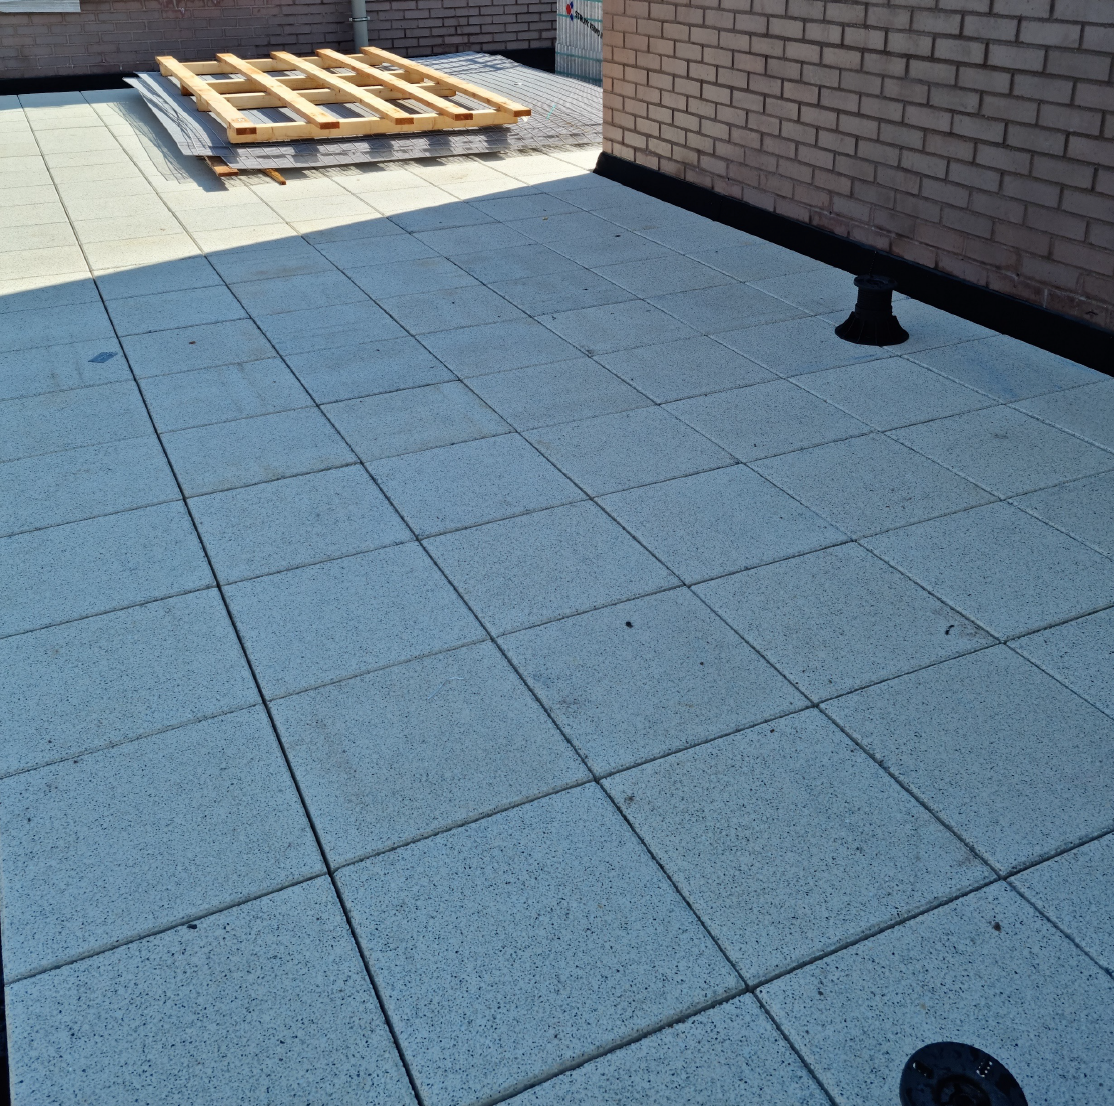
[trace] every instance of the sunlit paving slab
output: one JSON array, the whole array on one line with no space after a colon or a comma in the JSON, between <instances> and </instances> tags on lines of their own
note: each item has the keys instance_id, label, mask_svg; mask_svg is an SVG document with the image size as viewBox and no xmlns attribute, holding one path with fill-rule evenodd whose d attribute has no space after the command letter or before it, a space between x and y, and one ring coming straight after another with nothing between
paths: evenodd
<instances>
[{"instance_id":1,"label":"sunlit paving slab","mask_svg":"<svg viewBox=\"0 0 1114 1106\"><path fill-rule=\"evenodd\" d=\"M955 1040L985 1049L1014 1072L1032 1106L1107 1106L1114 1094L1114 679L1114 379L901 295L894 307L910 341L886 348L850 345L832 334L855 299L850 274L594 176L586 148L290 172L285 187L259 173L221 180L130 124L104 91L0 99L0 238L0 873L10 1075L16 1105L157 1103L593 1106L892 1106L906 1059L926 1043Z\"/></svg>"}]
</instances>

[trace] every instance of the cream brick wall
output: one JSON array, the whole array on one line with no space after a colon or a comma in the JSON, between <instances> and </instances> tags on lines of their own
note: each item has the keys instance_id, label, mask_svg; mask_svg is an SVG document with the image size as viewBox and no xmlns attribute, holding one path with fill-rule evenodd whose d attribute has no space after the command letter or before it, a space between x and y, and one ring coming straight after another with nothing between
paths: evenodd
<instances>
[{"instance_id":1,"label":"cream brick wall","mask_svg":"<svg viewBox=\"0 0 1114 1106\"><path fill-rule=\"evenodd\" d=\"M874 4L795 0L688 0L672 4L645 0L604 0L604 146L608 152L1019 298L1114 329L1114 0L903 0Z\"/></svg>"}]
</instances>

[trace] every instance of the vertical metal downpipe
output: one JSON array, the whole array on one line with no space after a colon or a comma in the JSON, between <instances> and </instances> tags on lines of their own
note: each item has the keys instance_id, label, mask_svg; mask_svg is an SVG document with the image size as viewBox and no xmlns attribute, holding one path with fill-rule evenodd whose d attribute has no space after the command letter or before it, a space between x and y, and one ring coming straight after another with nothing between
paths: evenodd
<instances>
[{"instance_id":1,"label":"vertical metal downpipe","mask_svg":"<svg viewBox=\"0 0 1114 1106\"><path fill-rule=\"evenodd\" d=\"M367 25L368 25L368 17L366 11L366 0L351 0L352 15L350 20L353 28L353 39L356 50L369 45Z\"/></svg>"}]
</instances>

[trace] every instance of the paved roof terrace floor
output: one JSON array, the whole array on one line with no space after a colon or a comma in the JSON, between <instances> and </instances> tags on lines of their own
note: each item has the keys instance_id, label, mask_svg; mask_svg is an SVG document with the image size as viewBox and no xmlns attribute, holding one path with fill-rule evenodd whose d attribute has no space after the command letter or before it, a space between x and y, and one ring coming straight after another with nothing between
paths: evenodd
<instances>
[{"instance_id":1,"label":"paved roof terrace floor","mask_svg":"<svg viewBox=\"0 0 1114 1106\"><path fill-rule=\"evenodd\" d=\"M932 1040L975 1043L1012 1068L1032 1105L1109 1104L1114 1083L1114 380L909 299L896 305L911 340L896 349L857 348L832 337L853 296L849 275L590 175L596 150L366 167L223 183L173 155L129 92L0 100L0 573L0 832L8 1031L15 1103L471 1104L894 1104L905 1058Z\"/></svg>"}]
</instances>

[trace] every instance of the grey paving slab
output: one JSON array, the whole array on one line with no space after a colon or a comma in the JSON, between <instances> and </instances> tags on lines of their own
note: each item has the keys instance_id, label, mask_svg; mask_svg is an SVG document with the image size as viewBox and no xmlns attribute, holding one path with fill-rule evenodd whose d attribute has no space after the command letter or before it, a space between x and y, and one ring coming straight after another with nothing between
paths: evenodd
<instances>
[{"instance_id":1,"label":"grey paving slab","mask_svg":"<svg viewBox=\"0 0 1114 1106\"><path fill-rule=\"evenodd\" d=\"M526 430L573 421L649 405L650 400L591 359L582 357L572 360L474 377L468 386L518 430Z\"/></svg>"},{"instance_id":2,"label":"grey paving slab","mask_svg":"<svg viewBox=\"0 0 1114 1106\"><path fill-rule=\"evenodd\" d=\"M66 450L154 435L138 390L133 381L127 380L64 391L44 393L0 402L0 461L11 461Z\"/></svg>"},{"instance_id":3,"label":"grey paving slab","mask_svg":"<svg viewBox=\"0 0 1114 1106\"><path fill-rule=\"evenodd\" d=\"M795 378L793 382L880 430L887 430L957 414L990 405L994 400L904 358L888 357L864 363L809 373Z\"/></svg>"},{"instance_id":4,"label":"grey paving slab","mask_svg":"<svg viewBox=\"0 0 1114 1106\"><path fill-rule=\"evenodd\" d=\"M314 402L280 358L270 358L262 361L195 370L144 379L141 387L153 420L161 433L309 406Z\"/></svg>"},{"instance_id":5,"label":"grey paving slab","mask_svg":"<svg viewBox=\"0 0 1114 1106\"><path fill-rule=\"evenodd\" d=\"M1114 565L1110 560L1008 504L992 504L963 513L923 523L864 540L867 547L999 637L1012 637L1037 630L1114 604Z\"/></svg>"},{"instance_id":6,"label":"grey paving slab","mask_svg":"<svg viewBox=\"0 0 1114 1106\"><path fill-rule=\"evenodd\" d=\"M1114 473L1104 473L1018 497L1013 501L1018 506L1108 555L1114 556Z\"/></svg>"},{"instance_id":7,"label":"grey paving slab","mask_svg":"<svg viewBox=\"0 0 1114 1106\"><path fill-rule=\"evenodd\" d=\"M225 583L409 541L413 536L361 466L352 465L193 498L190 507L219 579Z\"/></svg>"},{"instance_id":8,"label":"grey paving slab","mask_svg":"<svg viewBox=\"0 0 1114 1106\"><path fill-rule=\"evenodd\" d=\"M359 301L330 305L327 310L307 308L258 317L259 325L283 356L362 344L405 336L405 331L385 312L361 292Z\"/></svg>"},{"instance_id":9,"label":"grey paving slab","mask_svg":"<svg viewBox=\"0 0 1114 1106\"><path fill-rule=\"evenodd\" d=\"M108 301L108 310L117 333L124 336L179 328L187 326L247 318L247 313L229 289L221 283L216 285L190 289L158 292L117 299Z\"/></svg>"},{"instance_id":10,"label":"grey paving slab","mask_svg":"<svg viewBox=\"0 0 1114 1106\"><path fill-rule=\"evenodd\" d=\"M759 326L747 322L741 329L727 329L717 335L718 340L781 376L795 376L860 362L868 362L885 357L895 348L857 345L838 338L829 322L815 318L792 318Z\"/></svg>"},{"instance_id":11,"label":"grey paving slab","mask_svg":"<svg viewBox=\"0 0 1114 1106\"><path fill-rule=\"evenodd\" d=\"M475 200L474 207L500 221L511 221L537 216L547 216L578 212L578 208L565 200L550 194L538 192L532 192L528 194L509 196L500 196L489 199Z\"/></svg>"},{"instance_id":12,"label":"grey paving slab","mask_svg":"<svg viewBox=\"0 0 1114 1106\"><path fill-rule=\"evenodd\" d=\"M214 582L184 507L179 501L113 514L0 539L0 560L10 569L0 584L0 637L208 587Z\"/></svg>"},{"instance_id":13,"label":"grey paving slab","mask_svg":"<svg viewBox=\"0 0 1114 1106\"><path fill-rule=\"evenodd\" d=\"M9 980L121 942L308 877L324 870L319 852L263 708L253 707L1 780L4 878L4 971Z\"/></svg>"},{"instance_id":14,"label":"grey paving slab","mask_svg":"<svg viewBox=\"0 0 1114 1106\"><path fill-rule=\"evenodd\" d=\"M823 263L778 245L758 240L752 240L734 244L723 244L711 249L693 252L694 257L705 264L716 268L739 280L756 281L812 270L826 268Z\"/></svg>"},{"instance_id":15,"label":"grey paving slab","mask_svg":"<svg viewBox=\"0 0 1114 1106\"><path fill-rule=\"evenodd\" d=\"M339 882L420 1092L431 1106L479 1101L507 1091L634 1034L673 1019L737 988L738 978L606 798L593 784L549 797L343 870Z\"/></svg>"},{"instance_id":16,"label":"grey paving slab","mask_svg":"<svg viewBox=\"0 0 1114 1106\"><path fill-rule=\"evenodd\" d=\"M98 286L91 277L75 274L67 278L46 283L42 279L7 278L0 282L0 314L37 309L66 307L74 304L94 302L99 299ZM0 215L0 220L6 219L26 208L6 208Z\"/></svg>"},{"instance_id":17,"label":"grey paving slab","mask_svg":"<svg viewBox=\"0 0 1114 1106\"><path fill-rule=\"evenodd\" d=\"M329 418L363 461L367 462L508 432L509 425L460 382L452 382L398 391L332 404L325 408Z\"/></svg>"},{"instance_id":18,"label":"grey paving slab","mask_svg":"<svg viewBox=\"0 0 1114 1106\"><path fill-rule=\"evenodd\" d=\"M482 629L417 543L408 543L229 585L225 594L266 696L271 697L288 694L483 639Z\"/></svg>"},{"instance_id":19,"label":"grey paving slab","mask_svg":"<svg viewBox=\"0 0 1114 1106\"><path fill-rule=\"evenodd\" d=\"M604 785L750 985L789 970L994 878L994 873L819 712L809 711L706 744L611 777Z\"/></svg>"},{"instance_id":20,"label":"grey paving slab","mask_svg":"<svg viewBox=\"0 0 1114 1106\"><path fill-rule=\"evenodd\" d=\"M493 290L529 314L534 316L622 302L634 299L629 291L585 268L574 272L561 272L500 282L492 285Z\"/></svg>"},{"instance_id":21,"label":"grey paving slab","mask_svg":"<svg viewBox=\"0 0 1114 1106\"><path fill-rule=\"evenodd\" d=\"M1014 893L999 883L781 979L761 990L762 999L836 1101L888 1106L896 1100L901 1071L909 1055L930 1041L971 1042L1000 1060L1018 1080L1029 1103L1100 1106L1109 1093L1109 1056L1114 1052L1113 981Z\"/></svg>"},{"instance_id":22,"label":"grey paving slab","mask_svg":"<svg viewBox=\"0 0 1114 1106\"><path fill-rule=\"evenodd\" d=\"M1094 444L1114 451L1114 381L1107 377L1096 383L1049 394L1020 402L1016 405L1020 410L1079 436Z\"/></svg>"},{"instance_id":23,"label":"grey paving slab","mask_svg":"<svg viewBox=\"0 0 1114 1106\"><path fill-rule=\"evenodd\" d=\"M468 378L489 373L568 360L580 356L579 350L533 320L526 320L466 327L423 335L422 343L458 376Z\"/></svg>"},{"instance_id":24,"label":"grey paving slab","mask_svg":"<svg viewBox=\"0 0 1114 1106\"><path fill-rule=\"evenodd\" d=\"M583 499L585 495L518 434L507 434L374 461L368 469L419 537L479 524Z\"/></svg>"},{"instance_id":25,"label":"grey paving slab","mask_svg":"<svg viewBox=\"0 0 1114 1106\"><path fill-rule=\"evenodd\" d=\"M351 226L334 228L306 234L305 238L337 267L344 271L376 264L392 264L419 258L435 257L437 252L418 239L404 232L388 220L382 219L373 225L377 231L380 223L392 228L389 233L361 235Z\"/></svg>"},{"instance_id":26,"label":"grey paving slab","mask_svg":"<svg viewBox=\"0 0 1114 1106\"><path fill-rule=\"evenodd\" d=\"M331 267L329 270L310 274L251 280L231 285L231 290L255 319L296 310L301 311L316 309L327 313L337 306L347 304L366 304L366 295L344 274Z\"/></svg>"},{"instance_id":27,"label":"grey paving slab","mask_svg":"<svg viewBox=\"0 0 1114 1106\"><path fill-rule=\"evenodd\" d=\"M387 266L380 263L362 267L354 267L347 270L352 281L367 294L378 300L400 295L422 293L477 284L473 277L444 257L430 257L397 262Z\"/></svg>"},{"instance_id":28,"label":"grey paving slab","mask_svg":"<svg viewBox=\"0 0 1114 1106\"><path fill-rule=\"evenodd\" d=\"M1101 378L1094 371L1051 353L1004 335L995 335L972 341L966 341L949 347L912 353L916 361L969 387L974 388L996 399L1009 402L1066 388L1093 383Z\"/></svg>"},{"instance_id":29,"label":"grey paving slab","mask_svg":"<svg viewBox=\"0 0 1114 1106\"><path fill-rule=\"evenodd\" d=\"M744 995L551 1080L511 1100L515 1106L624 1106L636 1102L651 1106L719 1106L728 1102L741 1106L824 1106L829 1101L752 997Z\"/></svg>"},{"instance_id":30,"label":"grey paving slab","mask_svg":"<svg viewBox=\"0 0 1114 1106\"><path fill-rule=\"evenodd\" d=\"M696 333L692 328L649 303L629 298L621 303L598 306L539 316L540 320L554 332L590 356L609 353L624 349L693 337Z\"/></svg>"},{"instance_id":31,"label":"grey paving slab","mask_svg":"<svg viewBox=\"0 0 1114 1106\"><path fill-rule=\"evenodd\" d=\"M919 351L951 345L972 340L994 337L994 332L983 326L911 298L902 301L898 317L900 322L911 337L900 347L900 353L911 355ZM839 312L837 317L829 317L833 325L846 319L846 313Z\"/></svg>"},{"instance_id":32,"label":"grey paving slab","mask_svg":"<svg viewBox=\"0 0 1114 1106\"><path fill-rule=\"evenodd\" d=\"M490 222L482 222L477 224L420 232L415 237L442 255L454 259L484 250L500 250L521 247L529 244L532 240L509 227ZM570 210L576 210L551 196L533 196L518 198L545 206L558 206ZM482 202L475 205L476 209L482 207ZM500 202L504 203L513 198L508 198Z\"/></svg>"},{"instance_id":33,"label":"grey paving slab","mask_svg":"<svg viewBox=\"0 0 1114 1106\"><path fill-rule=\"evenodd\" d=\"M662 257L618 264L606 264L596 268L599 275L640 297L646 298L731 283L733 279L720 271L686 257Z\"/></svg>"},{"instance_id":34,"label":"grey paving slab","mask_svg":"<svg viewBox=\"0 0 1114 1106\"><path fill-rule=\"evenodd\" d=\"M699 585L696 591L753 645L814 700L821 700L971 651L992 641L972 624L857 545L846 544Z\"/></svg>"},{"instance_id":35,"label":"grey paving slab","mask_svg":"<svg viewBox=\"0 0 1114 1106\"><path fill-rule=\"evenodd\" d=\"M107 302L133 297L143 297L155 294L218 286L222 278L205 257L199 256L164 262L158 264L98 274L95 285Z\"/></svg>"},{"instance_id":36,"label":"grey paving slab","mask_svg":"<svg viewBox=\"0 0 1114 1106\"><path fill-rule=\"evenodd\" d=\"M45 345L66 344L93 338L111 342L115 338L112 326L102 304L98 301L88 301L70 305L63 311L48 307L5 312L3 318L3 327L0 331L0 352L10 352Z\"/></svg>"},{"instance_id":37,"label":"grey paving slab","mask_svg":"<svg viewBox=\"0 0 1114 1106\"><path fill-rule=\"evenodd\" d=\"M0 774L17 772L119 742L252 705L259 698L220 598L210 589L0 640L0 662L6 675L0 691Z\"/></svg>"},{"instance_id":38,"label":"grey paving slab","mask_svg":"<svg viewBox=\"0 0 1114 1106\"><path fill-rule=\"evenodd\" d=\"M1114 767L1114 721L1007 648L999 646L894 680L826 705L828 713L1001 873L1032 864L1113 828Z\"/></svg>"},{"instance_id":39,"label":"grey paving slab","mask_svg":"<svg viewBox=\"0 0 1114 1106\"><path fill-rule=\"evenodd\" d=\"M217 1106L263 1105L267 1101L329 1103L338 1106L413 1106L414 1100L349 929L328 882L319 878L216 915L11 986L8 992L8 1018L13 1041L12 1078L15 1101L60 1104L81 1095L106 1106L120 1106L137 1101L201 1101Z\"/></svg>"},{"instance_id":40,"label":"grey paving slab","mask_svg":"<svg viewBox=\"0 0 1114 1106\"><path fill-rule=\"evenodd\" d=\"M817 269L754 280L756 286L768 293L793 304L810 313L824 314L842 311L849 313L853 308L858 294L853 284L854 274L825 266ZM894 300L895 304L905 297L898 296ZM901 309L895 308L900 316Z\"/></svg>"},{"instance_id":41,"label":"grey paving slab","mask_svg":"<svg viewBox=\"0 0 1114 1106\"><path fill-rule=\"evenodd\" d=\"M671 403L666 409L742 460L749 461L868 433L867 425L787 381L775 380Z\"/></svg>"},{"instance_id":42,"label":"grey paving slab","mask_svg":"<svg viewBox=\"0 0 1114 1106\"><path fill-rule=\"evenodd\" d=\"M754 469L854 538L891 529L988 502L993 498L988 492L881 434L872 434L803 450L755 462Z\"/></svg>"},{"instance_id":43,"label":"grey paving slab","mask_svg":"<svg viewBox=\"0 0 1114 1106\"><path fill-rule=\"evenodd\" d=\"M1012 644L1016 650L1103 711L1114 716L1114 610L1108 609L1017 640Z\"/></svg>"},{"instance_id":44,"label":"grey paving slab","mask_svg":"<svg viewBox=\"0 0 1114 1106\"><path fill-rule=\"evenodd\" d=\"M896 439L1004 498L1114 468L1114 453L1101 449L1011 408L998 406L892 431Z\"/></svg>"},{"instance_id":45,"label":"grey paving slab","mask_svg":"<svg viewBox=\"0 0 1114 1106\"><path fill-rule=\"evenodd\" d=\"M688 584L819 549L846 540L844 533L744 466L737 465L604 496L599 503Z\"/></svg>"},{"instance_id":46,"label":"grey paving slab","mask_svg":"<svg viewBox=\"0 0 1114 1106\"><path fill-rule=\"evenodd\" d=\"M303 408L171 432L163 435L164 446L186 495L193 496L349 464L357 459L324 416L316 408Z\"/></svg>"},{"instance_id":47,"label":"grey paving slab","mask_svg":"<svg viewBox=\"0 0 1114 1106\"><path fill-rule=\"evenodd\" d=\"M124 340L124 347L136 376L141 378L179 372L191 369L222 366L232 363L252 362L273 357L275 351L254 322L247 320L204 324L151 334L130 336Z\"/></svg>"},{"instance_id":48,"label":"grey paving slab","mask_svg":"<svg viewBox=\"0 0 1114 1106\"><path fill-rule=\"evenodd\" d=\"M491 643L461 648L279 700L273 707L279 731L331 865L338 866L481 817L590 778L586 768Z\"/></svg>"},{"instance_id":49,"label":"grey paving slab","mask_svg":"<svg viewBox=\"0 0 1114 1106\"><path fill-rule=\"evenodd\" d=\"M493 222L492 218L467 202L461 201L431 203L427 206L417 206L412 210L393 213L386 207L392 222L410 233L446 228L463 227L477 224Z\"/></svg>"},{"instance_id":50,"label":"grey paving slab","mask_svg":"<svg viewBox=\"0 0 1114 1106\"><path fill-rule=\"evenodd\" d=\"M1114 865L1114 836L1109 834L1017 875L1012 881L1023 894L1058 925L1107 971L1114 973L1114 912L1111 908L1109 875Z\"/></svg>"},{"instance_id":51,"label":"grey paving slab","mask_svg":"<svg viewBox=\"0 0 1114 1106\"><path fill-rule=\"evenodd\" d=\"M579 272L581 267L565 256L538 243L529 244L497 249L481 249L465 254L453 254L455 264L486 284L532 277L561 272Z\"/></svg>"},{"instance_id":52,"label":"grey paving slab","mask_svg":"<svg viewBox=\"0 0 1114 1106\"><path fill-rule=\"evenodd\" d=\"M387 298L381 301L383 307L412 334L420 335L463 327L472 327L525 319L521 311L489 288L474 283L468 286Z\"/></svg>"},{"instance_id":53,"label":"grey paving slab","mask_svg":"<svg viewBox=\"0 0 1114 1106\"><path fill-rule=\"evenodd\" d=\"M615 224L585 212L581 213L538 217L516 221L510 224L513 228L561 253L582 265L592 267L611 263L630 262L664 256L670 252L669 248L635 233L619 229Z\"/></svg>"},{"instance_id":54,"label":"grey paving slab","mask_svg":"<svg viewBox=\"0 0 1114 1106\"><path fill-rule=\"evenodd\" d=\"M710 338L699 336L686 339L602 354L597 359L613 372L658 402L666 402L772 380L773 374Z\"/></svg>"},{"instance_id":55,"label":"grey paving slab","mask_svg":"<svg viewBox=\"0 0 1114 1106\"><path fill-rule=\"evenodd\" d=\"M176 500L180 494L157 439L153 435L53 453L0 464L0 536L91 518L95 516Z\"/></svg>"},{"instance_id":56,"label":"grey paving slab","mask_svg":"<svg viewBox=\"0 0 1114 1106\"><path fill-rule=\"evenodd\" d=\"M494 634L504 633L662 589L677 583L677 579L592 503L582 503L560 507L433 538L426 543L426 547Z\"/></svg>"},{"instance_id":57,"label":"grey paving slab","mask_svg":"<svg viewBox=\"0 0 1114 1106\"><path fill-rule=\"evenodd\" d=\"M250 245L232 249L215 251L209 255L208 261L224 280L231 284L250 281L293 277L333 271L333 265L323 252L301 238L288 238L255 246Z\"/></svg>"},{"instance_id":58,"label":"grey paving slab","mask_svg":"<svg viewBox=\"0 0 1114 1106\"><path fill-rule=\"evenodd\" d=\"M501 641L512 661L596 773L609 773L807 706L805 699L687 589L676 589L508 635Z\"/></svg>"},{"instance_id":59,"label":"grey paving slab","mask_svg":"<svg viewBox=\"0 0 1114 1106\"><path fill-rule=\"evenodd\" d=\"M704 334L717 334L793 318L802 314L799 309L748 285L732 283L716 287L682 292L654 297L650 302Z\"/></svg>"},{"instance_id":60,"label":"grey paving slab","mask_svg":"<svg viewBox=\"0 0 1114 1106\"><path fill-rule=\"evenodd\" d=\"M594 496L732 464L730 455L658 406L638 409L535 430L526 436L560 468Z\"/></svg>"}]
</instances>

